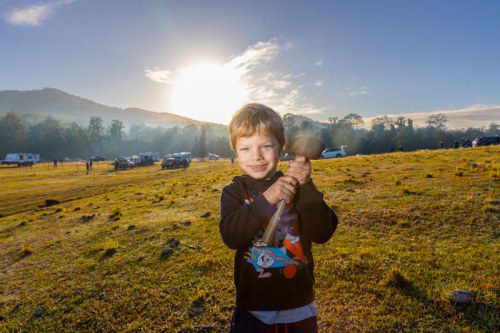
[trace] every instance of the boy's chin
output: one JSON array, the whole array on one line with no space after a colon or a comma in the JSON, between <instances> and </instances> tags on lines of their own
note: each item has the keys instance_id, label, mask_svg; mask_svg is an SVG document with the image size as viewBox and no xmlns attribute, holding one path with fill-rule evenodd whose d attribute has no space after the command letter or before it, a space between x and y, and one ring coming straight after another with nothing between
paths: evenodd
<instances>
[{"instance_id":1,"label":"boy's chin","mask_svg":"<svg viewBox=\"0 0 500 333\"><path fill-rule=\"evenodd\" d=\"M252 177L252 178L261 180L264 179L269 179L276 171L277 170L272 170L265 172L255 172L251 170L247 170L247 174Z\"/></svg>"}]
</instances>

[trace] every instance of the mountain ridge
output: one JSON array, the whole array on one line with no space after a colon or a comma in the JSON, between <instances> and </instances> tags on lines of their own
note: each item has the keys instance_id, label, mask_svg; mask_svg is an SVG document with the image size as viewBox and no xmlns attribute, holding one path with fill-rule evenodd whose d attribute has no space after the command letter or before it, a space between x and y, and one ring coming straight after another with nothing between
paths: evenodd
<instances>
[{"instance_id":1,"label":"mountain ridge","mask_svg":"<svg viewBox=\"0 0 500 333\"><path fill-rule=\"evenodd\" d=\"M0 90L0 112L17 111L15 112L47 116L52 116L63 120L75 122L81 124L88 124L92 116L97 116L102 118L104 123L108 124L114 119L122 121L126 127L142 124L151 127L167 127L193 125L198 127L204 124L209 124L215 127L227 127L221 124L204 122L165 112L155 112L135 107L123 108L111 106L95 102L87 98L74 95L55 88L42 88L44 89L24 90Z\"/></svg>"}]
</instances>

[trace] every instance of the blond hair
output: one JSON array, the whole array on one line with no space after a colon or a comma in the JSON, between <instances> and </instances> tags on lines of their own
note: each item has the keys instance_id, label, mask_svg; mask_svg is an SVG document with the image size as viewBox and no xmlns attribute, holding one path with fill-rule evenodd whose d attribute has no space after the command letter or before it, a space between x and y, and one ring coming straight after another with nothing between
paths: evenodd
<instances>
[{"instance_id":1,"label":"blond hair","mask_svg":"<svg viewBox=\"0 0 500 333\"><path fill-rule=\"evenodd\" d=\"M280 147L279 152L281 153L285 145L285 138L283 122L279 114L272 109L262 104L255 103L251 103L243 106L235 112L228 126L229 137L231 148L236 153L236 144L239 137L248 137L258 133L262 135L271 136L275 137L278 142Z\"/></svg>"}]
</instances>

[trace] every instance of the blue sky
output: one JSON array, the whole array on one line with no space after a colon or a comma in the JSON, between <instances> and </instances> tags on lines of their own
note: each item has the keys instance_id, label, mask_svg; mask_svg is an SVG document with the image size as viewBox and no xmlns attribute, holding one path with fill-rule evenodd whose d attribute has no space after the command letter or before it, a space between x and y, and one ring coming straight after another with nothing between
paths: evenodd
<instances>
[{"instance_id":1,"label":"blue sky","mask_svg":"<svg viewBox=\"0 0 500 333\"><path fill-rule=\"evenodd\" d=\"M484 110L485 106L500 116L500 65L500 1L213 1L104 1L84 0L0 1L0 90L22 90L52 87L108 105L123 107L139 107L154 111L172 112L170 105L171 92L182 70L198 62L211 61L222 66L237 62L250 100L266 103L281 112L303 113L314 119L323 120L353 112L368 117L384 114L402 114L443 110Z\"/></svg>"}]
</instances>

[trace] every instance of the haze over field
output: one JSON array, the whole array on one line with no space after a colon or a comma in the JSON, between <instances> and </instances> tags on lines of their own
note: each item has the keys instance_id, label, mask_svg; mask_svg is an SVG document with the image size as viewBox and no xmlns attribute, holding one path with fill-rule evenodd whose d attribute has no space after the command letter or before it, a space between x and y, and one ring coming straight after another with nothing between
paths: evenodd
<instances>
[{"instance_id":1,"label":"haze over field","mask_svg":"<svg viewBox=\"0 0 500 333\"><path fill-rule=\"evenodd\" d=\"M304 115L318 121L355 113L367 119L382 115L404 115L414 119L417 125L435 111L448 114L448 127L485 126L500 119L500 68L497 57L500 50L500 3L496 1L422 1L407 3L388 1L379 2L321 1L313 5L298 1L249 2L239 1L151 1L145 2L80 0L0 1L0 43L7 46L0 55L0 90L28 90L52 87L106 105L123 109L123 114L138 109L171 113L196 120L226 124L237 107L248 101L265 103L280 112Z\"/></svg>"}]
</instances>

